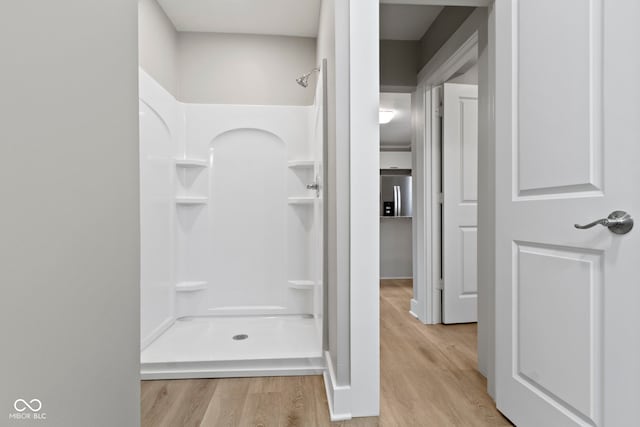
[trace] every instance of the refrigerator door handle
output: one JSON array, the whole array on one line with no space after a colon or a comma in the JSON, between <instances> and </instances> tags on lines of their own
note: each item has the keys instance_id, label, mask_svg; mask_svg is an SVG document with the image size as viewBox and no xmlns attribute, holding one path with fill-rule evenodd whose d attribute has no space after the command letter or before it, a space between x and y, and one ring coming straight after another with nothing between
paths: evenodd
<instances>
[{"instance_id":1,"label":"refrigerator door handle","mask_svg":"<svg viewBox=\"0 0 640 427\"><path fill-rule=\"evenodd\" d=\"M394 204L394 210L393 215L396 216L397 216L397 186L393 186L393 194L394 198L393 202Z\"/></svg>"},{"instance_id":2,"label":"refrigerator door handle","mask_svg":"<svg viewBox=\"0 0 640 427\"><path fill-rule=\"evenodd\" d=\"M397 216L397 186L394 185L393 187L394 201L394 216Z\"/></svg>"},{"instance_id":3,"label":"refrigerator door handle","mask_svg":"<svg viewBox=\"0 0 640 427\"><path fill-rule=\"evenodd\" d=\"M401 216L402 214L402 204L401 187L399 186L397 186L397 212L396 216Z\"/></svg>"}]
</instances>

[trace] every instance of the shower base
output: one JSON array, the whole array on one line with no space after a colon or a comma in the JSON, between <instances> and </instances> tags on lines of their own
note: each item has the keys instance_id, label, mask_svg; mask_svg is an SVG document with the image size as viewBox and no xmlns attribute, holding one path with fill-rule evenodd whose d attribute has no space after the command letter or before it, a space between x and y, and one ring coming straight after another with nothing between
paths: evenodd
<instances>
[{"instance_id":1,"label":"shower base","mask_svg":"<svg viewBox=\"0 0 640 427\"><path fill-rule=\"evenodd\" d=\"M141 353L141 379L241 377L252 376L295 375L321 374L324 369L321 337L315 318L304 316L208 316L204 317L185 317L179 319Z\"/></svg>"}]
</instances>

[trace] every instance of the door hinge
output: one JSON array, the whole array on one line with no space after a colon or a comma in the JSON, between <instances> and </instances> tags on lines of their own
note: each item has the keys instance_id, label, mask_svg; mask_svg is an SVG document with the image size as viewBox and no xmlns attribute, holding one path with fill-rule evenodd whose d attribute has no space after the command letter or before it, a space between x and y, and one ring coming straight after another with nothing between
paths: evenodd
<instances>
[{"instance_id":1,"label":"door hinge","mask_svg":"<svg viewBox=\"0 0 640 427\"><path fill-rule=\"evenodd\" d=\"M440 204L443 204L444 202L444 195L441 191L441 193L439 193L438 199Z\"/></svg>"},{"instance_id":2,"label":"door hinge","mask_svg":"<svg viewBox=\"0 0 640 427\"><path fill-rule=\"evenodd\" d=\"M442 278L438 280L437 287L438 290L443 290L444 288L444 281Z\"/></svg>"},{"instance_id":3,"label":"door hinge","mask_svg":"<svg viewBox=\"0 0 640 427\"><path fill-rule=\"evenodd\" d=\"M441 103L438 108L438 115L439 117L443 117L443 104Z\"/></svg>"}]
</instances>

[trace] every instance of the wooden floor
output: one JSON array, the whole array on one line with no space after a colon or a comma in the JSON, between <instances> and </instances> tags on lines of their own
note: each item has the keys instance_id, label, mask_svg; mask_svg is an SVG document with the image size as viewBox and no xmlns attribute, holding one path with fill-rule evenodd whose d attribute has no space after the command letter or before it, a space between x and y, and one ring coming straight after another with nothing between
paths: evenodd
<instances>
[{"instance_id":1,"label":"wooden floor","mask_svg":"<svg viewBox=\"0 0 640 427\"><path fill-rule=\"evenodd\" d=\"M412 291L411 281L389 280L381 283L381 414L379 418L359 418L346 422L330 423L322 376L199 380L142 381L142 427L161 427L282 426L425 426L443 427L452 426L508 426L512 425L496 410L494 403L487 394L485 379L476 371L476 324L424 326L407 312Z\"/></svg>"}]
</instances>

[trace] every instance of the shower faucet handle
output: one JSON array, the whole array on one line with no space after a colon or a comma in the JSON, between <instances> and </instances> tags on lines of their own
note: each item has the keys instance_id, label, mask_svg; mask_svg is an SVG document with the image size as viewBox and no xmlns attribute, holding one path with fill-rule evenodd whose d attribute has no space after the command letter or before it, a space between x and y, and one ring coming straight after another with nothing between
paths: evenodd
<instances>
[{"instance_id":1,"label":"shower faucet handle","mask_svg":"<svg viewBox=\"0 0 640 427\"><path fill-rule=\"evenodd\" d=\"M316 194L316 198L319 198L320 196L320 185L317 176L315 182L306 185L306 188L309 190L314 190Z\"/></svg>"}]
</instances>

